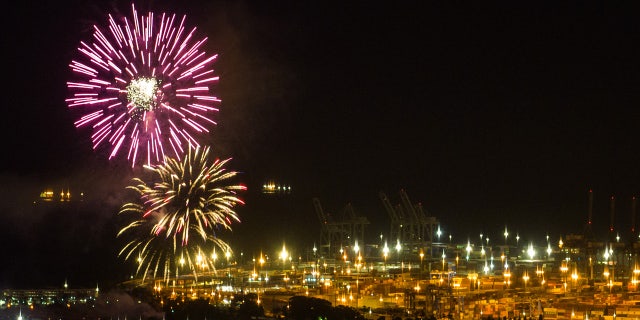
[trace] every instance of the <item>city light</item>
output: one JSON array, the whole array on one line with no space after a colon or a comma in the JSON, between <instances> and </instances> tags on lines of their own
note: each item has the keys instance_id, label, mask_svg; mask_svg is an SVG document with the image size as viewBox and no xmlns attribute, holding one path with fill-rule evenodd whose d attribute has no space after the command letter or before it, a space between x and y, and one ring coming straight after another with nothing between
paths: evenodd
<instances>
[{"instance_id":1,"label":"city light","mask_svg":"<svg viewBox=\"0 0 640 320\"><path fill-rule=\"evenodd\" d=\"M588 282L581 275L590 266L571 259L570 255L557 260L550 255L538 257L532 242L520 255L514 254L509 259L506 254L507 247L501 247L501 264L494 268L495 250L487 251L486 242L488 237L484 233L482 245L485 254L473 256L471 242L440 248L438 258L431 256L427 248L416 248L414 254L408 254L390 269L385 265L391 251L386 241L376 252L357 241L337 251L343 258L342 263L323 261L315 244L300 251L309 253L308 259L292 250L283 243L277 253L278 259L273 264L261 251L245 265L241 264L242 251L234 261L231 250L223 251L226 262L224 275L218 276L214 267L210 269L203 262L207 259L217 260L219 254L214 249L206 255L202 252L192 256L180 256L178 264L188 269L188 258L193 259L192 265L202 268L197 280L191 276L182 276L182 279L193 279L189 284L163 281L153 283L153 293L162 299L162 305L175 297L204 298L227 305L232 301L231 295L241 290L256 293L258 305L270 304L264 299L273 290L283 290L308 297L320 297L341 305L354 307L367 306L374 310L382 304L397 303L397 307L417 308L416 303L424 304L425 285L432 284L462 301L462 297L473 302L472 292L482 293L501 288L505 292L516 288L515 295L544 294L554 289L556 294L577 295ZM597 254L603 258L602 269L595 275L603 280L607 303L616 303L615 290L621 289L613 276L614 246L608 246ZM411 305L403 306L403 299L375 289L375 283L392 283L400 289L409 289L416 298ZM629 290L637 290L640 274L640 268L633 265L629 272ZM433 270L425 268L425 262L434 263L439 257L441 268ZM455 255L455 268L450 268L447 263L447 255ZM460 268L474 264L475 268L461 274ZM402 251L402 244L399 240L395 246L399 258ZM468 254L467 260L458 261L458 255L463 252ZM535 309L525 309L528 314L539 315ZM224 279L222 285L214 285L217 279ZM275 276L273 280L267 276L270 272ZM404 275L394 279L393 274ZM517 274L520 281L513 281ZM411 272L416 267L420 272ZM472 313L474 309L465 305ZM491 310L484 309L485 315ZM500 276L498 285L495 280ZM529 276L535 270L534 277ZM353 255L348 254L353 249Z\"/></svg>"}]
</instances>

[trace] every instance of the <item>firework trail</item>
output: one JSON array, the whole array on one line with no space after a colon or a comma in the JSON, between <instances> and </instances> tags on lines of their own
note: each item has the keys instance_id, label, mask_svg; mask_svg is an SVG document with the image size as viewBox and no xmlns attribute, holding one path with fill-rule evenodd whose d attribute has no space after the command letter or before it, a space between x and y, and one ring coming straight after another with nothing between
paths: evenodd
<instances>
[{"instance_id":1,"label":"firework trail","mask_svg":"<svg viewBox=\"0 0 640 320\"><path fill-rule=\"evenodd\" d=\"M94 150L101 148L109 150L109 159L125 154L132 167L143 162L149 165L162 162L168 156L180 159L190 146L199 146L198 140L207 135L210 127L216 124L211 115L217 112L220 100L210 93L210 87L218 82L219 77L214 74L211 64L216 60L217 55L208 55L202 50L207 39L196 40L195 28L188 31L185 25L186 15L181 18L163 13L159 16L152 12L140 16L132 4L132 19L125 17L117 20L109 14L108 27L94 26L93 39L89 42L81 42L78 50L80 54L78 60L72 60L70 64L74 80L66 83L71 95L66 100L68 107L80 110L83 114L75 123L76 127L91 127Z\"/></svg>"},{"instance_id":2,"label":"firework trail","mask_svg":"<svg viewBox=\"0 0 640 320\"><path fill-rule=\"evenodd\" d=\"M236 195L238 191L247 190L243 185L225 185L225 181L235 176L238 172L226 171L224 166L231 159L209 161L209 147L193 149L189 148L183 160L168 158L163 164L154 166L144 166L153 172L155 182L148 183L138 178L134 178L134 184L127 188L135 191L138 197L136 202L127 203L122 206L120 213L134 214L135 219L119 231L118 236L128 235L133 238L119 252L126 260L137 259L138 264L137 273L144 272L144 277L151 269L154 277L161 273L167 280L172 270L176 270L186 264L194 274L198 270L214 270L215 254L216 248L227 253L231 251L228 244L216 236L216 230L231 229L232 223L241 221L234 210L234 206L245 203Z\"/></svg>"}]
</instances>

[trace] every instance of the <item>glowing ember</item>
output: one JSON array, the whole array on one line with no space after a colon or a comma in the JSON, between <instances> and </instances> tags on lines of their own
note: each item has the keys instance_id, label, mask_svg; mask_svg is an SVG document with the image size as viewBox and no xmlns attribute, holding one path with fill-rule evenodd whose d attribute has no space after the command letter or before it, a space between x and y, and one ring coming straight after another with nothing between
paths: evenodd
<instances>
[{"instance_id":1,"label":"glowing ember","mask_svg":"<svg viewBox=\"0 0 640 320\"><path fill-rule=\"evenodd\" d=\"M156 101L161 98L158 94L158 81L154 78L141 77L137 79L133 79L127 87L127 97L129 102L136 108L146 111L151 111L156 105Z\"/></svg>"}]
</instances>

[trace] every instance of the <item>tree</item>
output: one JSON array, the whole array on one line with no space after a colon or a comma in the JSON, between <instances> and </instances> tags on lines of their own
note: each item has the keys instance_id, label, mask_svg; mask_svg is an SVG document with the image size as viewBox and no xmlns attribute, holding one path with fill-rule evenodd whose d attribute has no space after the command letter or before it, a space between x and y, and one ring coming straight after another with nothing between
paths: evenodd
<instances>
[{"instance_id":1,"label":"tree","mask_svg":"<svg viewBox=\"0 0 640 320\"><path fill-rule=\"evenodd\" d=\"M289 299L289 307L286 312L286 316L291 319L300 320L328 319L332 314L332 310L331 303L326 300L312 297L300 296L294 296Z\"/></svg>"},{"instance_id":2,"label":"tree","mask_svg":"<svg viewBox=\"0 0 640 320\"><path fill-rule=\"evenodd\" d=\"M353 308L344 306L337 306L333 308L333 312L331 318L330 316L329 320L364 320L364 319L363 315Z\"/></svg>"}]
</instances>

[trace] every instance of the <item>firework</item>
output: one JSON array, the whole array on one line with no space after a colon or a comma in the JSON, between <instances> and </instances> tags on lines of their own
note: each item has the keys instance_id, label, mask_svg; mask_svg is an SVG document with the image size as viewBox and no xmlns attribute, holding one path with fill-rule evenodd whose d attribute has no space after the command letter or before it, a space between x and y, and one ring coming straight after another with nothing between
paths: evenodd
<instances>
[{"instance_id":1,"label":"firework","mask_svg":"<svg viewBox=\"0 0 640 320\"><path fill-rule=\"evenodd\" d=\"M91 127L93 149L104 148L109 151L109 159L124 154L133 166L140 163L152 164L161 162L168 156L180 159L186 148L199 146L198 141L209 132L209 128L216 124L211 115L218 111L219 99L210 93L210 87L219 81L219 77L214 74L211 64L216 60L217 55L208 55L202 50L207 39L196 40L195 28L188 31L185 25L186 15L181 18L166 14L156 15L152 12L140 16L132 4L132 19L125 17L118 20L109 15L108 26L103 28L94 25L93 39L89 42L81 42L78 50L80 54L78 60L72 60L70 66L75 79L66 83L71 94L66 100L68 106L84 114L75 122L76 127Z\"/></svg>"},{"instance_id":2,"label":"firework","mask_svg":"<svg viewBox=\"0 0 640 320\"><path fill-rule=\"evenodd\" d=\"M144 166L153 173L155 182L149 183L135 177L134 184L126 188L136 191L137 202L125 203L119 213L132 213L135 219L119 231L118 236L129 235L133 238L119 252L126 259L138 259L138 272L144 272L145 277L151 269L154 277L160 273L167 279L171 271L187 264L192 271L203 269L213 270L214 254L216 248L224 252L231 252L228 244L215 235L218 230L230 230L232 223L241 221L234 210L235 206L244 202L236 195L238 191L247 189L241 185L226 185L225 181L235 176L236 172L225 170L224 166L230 159L209 161L209 147L192 149L190 147L182 160L168 158L162 165Z\"/></svg>"}]
</instances>

